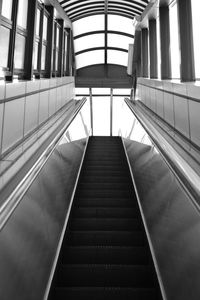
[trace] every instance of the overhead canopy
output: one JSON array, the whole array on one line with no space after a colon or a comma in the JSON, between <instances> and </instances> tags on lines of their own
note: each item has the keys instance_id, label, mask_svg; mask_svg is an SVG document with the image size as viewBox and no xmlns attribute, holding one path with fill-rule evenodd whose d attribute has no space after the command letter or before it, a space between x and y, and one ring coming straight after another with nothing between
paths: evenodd
<instances>
[{"instance_id":1,"label":"overhead canopy","mask_svg":"<svg viewBox=\"0 0 200 300\"><path fill-rule=\"evenodd\" d=\"M149 1L147 0L117 0L113 1L107 0L103 1L89 0L59 0L61 5L71 20L73 25L74 44L76 59L76 70L90 65L99 64L115 64L123 66L127 66L128 54L128 50L129 44L134 44L134 35L133 18L137 15L141 15Z\"/></svg>"},{"instance_id":2,"label":"overhead canopy","mask_svg":"<svg viewBox=\"0 0 200 300\"><path fill-rule=\"evenodd\" d=\"M72 22L84 17L97 14L114 14L123 16L129 18L134 19L132 18L136 15L140 15L142 13L149 1L147 0L117 0L113 1L107 0L102 1L96 0L59 0L60 3L64 10L67 14L71 20Z\"/></svg>"}]
</instances>

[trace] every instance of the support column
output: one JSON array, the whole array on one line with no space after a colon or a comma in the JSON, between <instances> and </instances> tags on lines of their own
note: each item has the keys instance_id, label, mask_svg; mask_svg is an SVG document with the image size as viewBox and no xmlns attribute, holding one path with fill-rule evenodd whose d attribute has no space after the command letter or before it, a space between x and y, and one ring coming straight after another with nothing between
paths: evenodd
<instances>
[{"instance_id":1,"label":"support column","mask_svg":"<svg viewBox=\"0 0 200 300\"><path fill-rule=\"evenodd\" d=\"M142 28L141 34L142 36L141 41L141 45L142 49L141 47L142 55L141 60L142 70L142 74L140 74L144 77L148 77L148 30L149 29L145 28L143 30Z\"/></svg>"},{"instance_id":2,"label":"support column","mask_svg":"<svg viewBox=\"0 0 200 300\"><path fill-rule=\"evenodd\" d=\"M158 77L157 70L157 44L156 27L156 19L152 19L150 20L149 21L149 38L150 56L150 78L156 78Z\"/></svg>"},{"instance_id":3,"label":"support column","mask_svg":"<svg viewBox=\"0 0 200 300\"><path fill-rule=\"evenodd\" d=\"M52 77L53 63L53 53L54 35L54 7L50 6L47 6L46 8L50 14L48 24L48 34L47 38L48 40L47 53L46 51L47 59L46 57L47 65L47 75L50 79Z\"/></svg>"},{"instance_id":4,"label":"support column","mask_svg":"<svg viewBox=\"0 0 200 300\"><path fill-rule=\"evenodd\" d=\"M181 80L186 82L189 81L194 81L195 79L194 57L193 41L192 22L191 0L178 0L177 2L178 14L179 36L181 55Z\"/></svg>"},{"instance_id":5,"label":"support column","mask_svg":"<svg viewBox=\"0 0 200 300\"><path fill-rule=\"evenodd\" d=\"M170 34L169 15L169 7L167 6L162 6L159 8L160 16L160 34L161 54L161 79L171 79L171 65L170 46Z\"/></svg>"},{"instance_id":6,"label":"support column","mask_svg":"<svg viewBox=\"0 0 200 300\"><path fill-rule=\"evenodd\" d=\"M37 1L35 0L33 0L28 3L28 11L27 24L28 36L26 44L26 54L24 63L25 75L25 79L31 80L33 76L33 61L35 34L36 21L37 7Z\"/></svg>"},{"instance_id":7,"label":"support column","mask_svg":"<svg viewBox=\"0 0 200 300\"><path fill-rule=\"evenodd\" d=\"M58 71L59 77L63 76L63 57L64 47L63 49L64 41L64 19L63 21L62 19L58 21L61 27L59 36L59 49L58 66Z\"/></svg>"}]
</instances>

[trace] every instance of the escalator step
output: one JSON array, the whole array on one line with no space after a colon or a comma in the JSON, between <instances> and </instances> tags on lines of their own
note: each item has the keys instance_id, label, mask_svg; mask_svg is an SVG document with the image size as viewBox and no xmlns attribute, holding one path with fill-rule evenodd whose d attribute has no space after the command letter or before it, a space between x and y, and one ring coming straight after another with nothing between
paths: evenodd
<instances>
[{"instance_id":1,"label":"escalator step","mask_svg":"<svg viewBox=\"0 0 200 300\"><path fill-rule=\"evenodd\" d=\"M65 300L69 299L74 300L81 300L85 299L98 300L151 300L156 300L157 298L156 292L155 289L151 288L118 288L90 287L78 287L74 288L56 288L52 299L57 300Z\"/></svg>"},{"instance_id":2,"label":"escalator step","mask_svg":"<svg viewBox=\"0 0 200 300\"><path fill-rule=\"evenodd\" d=\"M64 252L62 256L62 263L65 264L120 264L124 265L126 264L147 265L149 262L148 252L146 247L124 247L114 246L116 247L110 246L72 246L70 247L66 247Z\"/></svg>"},{"instance_id":3,"label":"escalator step","mask_svg":"<svg viewBox=\"0 0 200 300\"><path fill-rule=\"evenodd\" d=\"M131 189L132 185L130 183L124 182L119 182L115 183L111 182L100 182L92 183L87 183L82 181L79 185L78 190L78 191L81 190L85 189L96 190L102 189L103 190L113 190L111 189L120 190L126 190Z\"/></svg>"},{"instance_id":4,"label":"escalator step","mask_svg":"<svg viewBox=\"0 0 200 300\"><path fill-rule=\"evenodd\" d=\"M117 177L122 176L120 177L125 177L125 176L130 179L131 178L127 176L127 171L125 170L119 169L121 170L116 170L102 169L95 170L95 168L90 169L84 168L86 169L83 169L81 173L83 177L84 176L98 176L105 177L103 176Z\"/></svg>"},{"instance_id":5,"label":"escalator step","mask_svg":"<svg viewBox=\"0 0 200 300\"><path fill-rule=\"evenodd\" d=\"M110 198L95 198L79 197L75 199L74 203L74 207L80 207L78 206L87 207L126 207L128 208L133 207L137 207L137 204L132 197L124 199L125 198L116 198L118 197Z\"/></svg>"},{"instance_id":6,"label":"escalator step","mask_svg":"<svg viewBox=\"0 0 200 300\"><path fill-rule=\"evenodd\" d=\"M107 190L97 189L94 190L90 189L79 188L76 193L76 198L77 196L88 197L94 197L98 198L99 197L103 198L116 197L130 197L134 194L133 193L130 189L126 190L127 189L121 190L112 189Z\"/></svg>"},{"instance_id":7,"label":"escalator step","mask_svg":"<svg viewBox=\"0 0 200 300\"><path fill-rule=\"evenodd\" d=\"M78 218L134 218L138 217L139 219L139 214L138 210L134 208L120 207L96 207L77 207L76 209L72 211L72 216Z\"/></svg>"},{"instance_id":8,"label":"escalator step","mask_svg":"<svg viewBox=\"0 0 200 300\"><path fill-rule=\"evenodd\" d=\"M97 265L99 264L91 265L86 264L82 265L75 265L61 265L58 271L57 278L57 286L67 286L74 287L76 286L81 287L85 286L102 287L100 286L109 287L146 287L152 287L153 283L152 271L150 267L139 265Z\"/></svg>"},{"instance_id":9,"label":"escalator step","mask_svg":"<svg viewBox=\"0 0 200 300\"><path fill-rule=\"evenodd\" d=\"M100 183L98 184L107 182L110 183L127 183L131 185L132 185L132 181L126 176L115 176L115 177L104 174L104 176L98 176L82 175L80 179L81 179L80 182L84 184L85 183L91 184Z\"/></svg>"},{"instance_id":10,"label":"escalator step","mask_svg":"<svg viewBox=\"0 0 200 300\"><path fill-rule=\"evenodd\" d=\"M64 241L64 244L67 245L80 246L78 245L99 246L142 246L146 245L146 240L143 231L67 231L66 234Z\"/></svg>"},{"instance_id":11,"label":"escalator step","mask_svg":"<svg viewBox=\"0 0 200 300\"><path fill-rule=\"evenodd\" d=\"M107 230L112 231L117 230L121 231L128 230L138 230L142 228L141 220L132 218L131 219L125 218L76 218L72 218L69 223L69 229L81 231L81 230L85 231L90 230L96 231L97 230Z\"/></svg>"}]
</instances>

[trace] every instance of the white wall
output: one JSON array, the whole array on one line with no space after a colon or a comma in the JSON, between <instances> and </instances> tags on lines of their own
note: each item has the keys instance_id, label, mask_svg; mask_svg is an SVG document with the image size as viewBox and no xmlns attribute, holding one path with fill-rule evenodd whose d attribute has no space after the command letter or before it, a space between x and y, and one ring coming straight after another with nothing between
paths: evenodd
<instances>
[{"instance_id":1,"label":"white wall","mask_svg":"<svg viewBox=\"0 0 200 300\"><path fill-rule=\"evenodd\" d=\"M171 81L166 80L166 81L142 78L138 78L138 99L150 109L170 125L187 138L192 142L200 147L200 86L198 86L198 83L178 83Z\"/></svg>"},{"instance_id":2,"label":"white wall","mask_svg":"<svg viewBox=\"0 0 200 300\"><path fill-rule=\"evenodd\" d=\"M70 100L74 98L74 77L60 77L62 78L43 79L32 81L27 81L12 83L4 83L0 85L0 155L4 154L25 138L44 123L48 121L51 117L65 106Z\"/></svg>"}]
</instances>

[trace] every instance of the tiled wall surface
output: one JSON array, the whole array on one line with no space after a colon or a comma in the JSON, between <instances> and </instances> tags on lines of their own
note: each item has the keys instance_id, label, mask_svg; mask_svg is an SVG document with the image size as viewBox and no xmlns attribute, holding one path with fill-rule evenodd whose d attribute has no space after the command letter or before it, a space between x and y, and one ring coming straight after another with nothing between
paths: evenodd
<instances>
[{"instance_id":1,"label":"tiled wall surface","mask_svg":"<svg viewBox=\"0 0 200 300\"><path fill-rule=\"evenodd\" d=\"M197 83L179 83L171 81L167 81L156 80L144 78L138 78L138 99L144 103L148 108L155 112L158 116L162 118L169 124L177 130L191 141L200 147L200 85Z\"/></svg>"},{"instance_id":2,"label":"tiled wall surface","mask_svg":"<svg viewBox=\"0 0 200 300\"><path fill-rule=\"evenodd\" d=\"M43 123L49 119L65 105L69 101L74 98L75 93L74 90L74 77L60 77L62 78L43 79L32 81L27 81L12 83L4 83L0 84L0 155L4 154L17 143L25 138L29 134Z\"/></svg>"}]
</instances>

